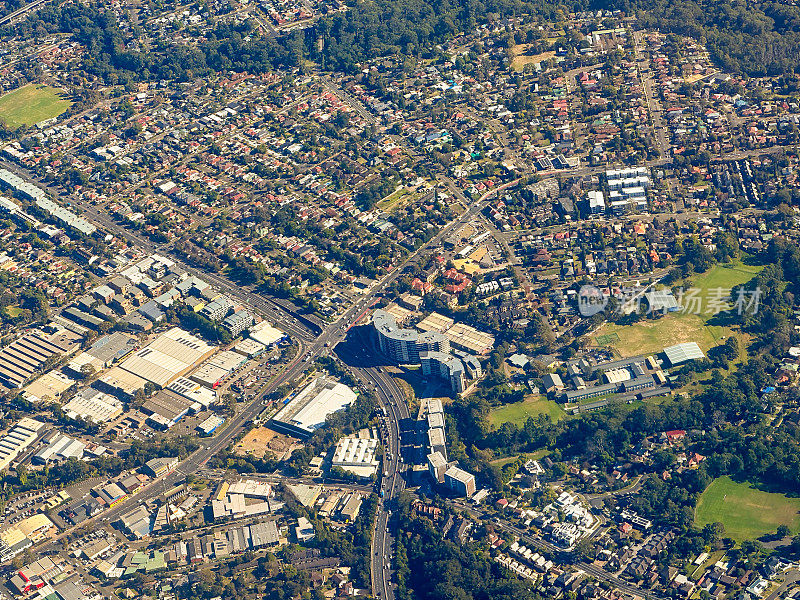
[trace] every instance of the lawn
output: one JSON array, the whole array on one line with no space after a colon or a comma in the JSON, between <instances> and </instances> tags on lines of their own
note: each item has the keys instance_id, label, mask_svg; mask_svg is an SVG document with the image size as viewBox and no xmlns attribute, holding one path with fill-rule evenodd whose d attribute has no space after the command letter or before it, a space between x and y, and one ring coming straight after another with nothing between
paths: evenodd
<instances>
[{"instance_id":1,"label":"lawn","mask_svg":"<svg viewBox=\"0 0 800 600\"><path fill-rule=\"evenodd\" d=\"M701 527L708 523L719 522L725 526L724 537L729 537L737 541L756 539L768 533L774 533L779 525L787 525L794 534L800 531L800 498L790 498L782 494L762 491L747 483L736 483L728 477L719 477L701 495L695 513L695 525Z\"/></svg>"},{"instance_id":2,"label":"lawn","mask_svg":"<svg viewBox=\"0 0 800 600\"><path fill-rule=\"evenodd\" d=\"M555 402L547 400L540 396L530 396L524 401L507 405L493 410L490 414L490 422L493 428L498 427L502 424L508 422L522 427L529 417L535 417L540 414L548 414L554 422L556 422L567 416L564 410Z\"/></svg>"},{"instance_id":3,"label":"lawn","mask_svg":"<svg viewBox=\"0 0 800 600\"><path fill-rule=\"evenodd\" d=\"M72 102L66 98L62 90L49 86L34 84L29 84L0 97L0 120L4 121L8 127L14 128L24 125L32 125L57 116L63 113L71 106Z\"/></svg>"},{"instance_id":4,"label":"lawn","mask_svg":"<svg viewBox=\"0 0 800 600\"><path fill-rule=\"evenodd\" d=\"M716 315L709 311L709 302L721 296L715 290L726 290L723 296L728 297L728 291L748 282L762 267L745 265L738 261L727 265L716 265L704 274L696 275L684 284L689 298L689 290L696 290L691 296L701 299L700 305L684 300L685 310L654 319L644 319L634 325L620 325L608 323L601 327L595 335L595 343L602 346L611 346L623 357L662 352L664 347L683 342L696 341L704 352L717 345L734 332L730 328L720 325L713 325L708 322Z\"/></svg>"}]
</instances>

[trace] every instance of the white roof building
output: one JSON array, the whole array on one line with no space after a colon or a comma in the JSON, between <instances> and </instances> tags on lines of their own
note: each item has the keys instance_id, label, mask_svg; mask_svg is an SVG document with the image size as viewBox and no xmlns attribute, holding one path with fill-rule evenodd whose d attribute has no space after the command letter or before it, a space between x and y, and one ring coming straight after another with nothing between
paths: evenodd
<instances>
[{"instance_id":1,"label":"white roof building","mask_svg":"<svg viewBox=\"0 0 800 600\"><path fill-rule=\"evenodd\" d=\"M284 406L273 418L271 422L273 428L279 431L303 438L310 436L315 430L323 426L328 415L343 409L351 404L358 397L350 388L343 384L321 376L309 384Z\"/></svg>"},{"instance_id":2,"label":"white roof building","mask_svg":"<svg viewBox=\"0 0 800 600\"><path fill-rule=\"evenodd\" d=\"M671 365L677 365L692 360L705 358L704 354L696 342L685 342L668 347L664 349L667 358Z\"/></svg>"}]
</instances>

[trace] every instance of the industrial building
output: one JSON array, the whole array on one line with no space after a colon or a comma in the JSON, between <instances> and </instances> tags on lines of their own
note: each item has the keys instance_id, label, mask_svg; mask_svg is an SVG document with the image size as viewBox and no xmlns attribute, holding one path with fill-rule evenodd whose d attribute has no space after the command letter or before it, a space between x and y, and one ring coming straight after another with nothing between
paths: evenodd
<instances>
[{"instance_id":1,"label":"industrial building","mask_svg":"<svg viewBox=\"0 0 800 600\"><path fill-rule=\"evenodd\" d=\"M167 386L167 390L182 396L191 402L193 411L198 413L201 408L207 407L215 401L216 397L216 392L200 383L191 380L185 377L180 377Z\"/></svg>"},{"instance_id":2,"label":"industrial building","mask_svg":"<svg viewBox=\"0 0 800 600\"><path fill-rule=\"evenodd\" d=\"M66 404L62 408L65 414L73 419L81 418L97 424L111 421L123 413L123 405L118 399L93 388L88 386L79 392Z\"/></svg>"},{"instance_id":3,"label":"industrial building","mask_svg":"<svg viewBox=\"0 0 800 600\"><path fill-rule=\"evenodd\" d=\"M264 352L266 349L265 345L251 338L247 338L238 342L232 349L235 352L249 359L255 358Z\"/></svg>"},{"instance_id":4,"label":"industrial building","mask_svg":"<svg viewBox=\"0 0 800 600\"><path fill-rule=\"evenodd\" d=\"M333 467L338 467L355 475L366 478L375 473L379 464L376 458L376 453L378 445L378 439L377 432L365 432L366 435L349 436L340 439L337 443L331 463Z\"/></svg>"},{"instance_id":5,"label":"industrial building","mask_svg":"<svg viewBox=\"0 0 800 600\"><path fill-rule=\"evenodd\" d=\"M321 375L310 383L285 405L273 418L271 422L272 428L282 433L302 438L308 437L316 430L323 426L328 415L343 409L350 405L356 398L356 394L347 386Z\"/></svg>"},{"instance_id":6,"label":"industrial building","mask_svg":"<svg viewBox=\"0 0 800 600\"><path fill-rule=\"evenodd\" d=\"M214 389L235 370L244 364L248 359L241 354L231 350L226 350L215 355L203 364L195 371L189 375L189 379L200 383L209 388Z\"/></svg>"},{"instance_id":7,"label":"industrial building","mask_svg":"<svg viewBox=\"0 0 800 600\"><path fill-rule=\"evenodd\" d=\"M271 347L287 339L288 337L285 333L276 328L266 321L262 321L249 329L248 338L256 341L262 344L266 347Z\"/></svg>"},{"instance_id":8,"label":"industrial building","mask_svg":"<svg viewBox=\"0 0 800 600\"><path fill-rule=\"evenodd\" d=\"M200 408L195 406L195 403L185 397L168 390L161 390L153 396L147 399L142 406L141 411L148 415L147 422L149 425L157 429L166 430L170 428L180 421L194 409L196 410Z\"/></svg>"},{"instance_id":9,"label":"industrial building","mask_svg":"<svg viewBox=\"0 0 800 600\"><path fill-rule=\"evenodd\" d=\"M48 335L42 332L37 331L25 335L4 348L0 352L0 383L10 388L21 388L32 377L41 371L43 366L51 357L64 355L76 348L75 341L68 336L60 335Z\"/></svg>"},{"instance_id":10,"label":"industrial building","mask_svg":"<svg viewBox=\"0 0 800 600\"><path fill-rule=\"evenodd\" d=\"M120 396L129 399L133 399L137 391L142 390L149 381L124 369L119 366L114 366L97 379L92 385L104 392Z\"/></svg>"},{"instance_id":11,"label":"industrial building","mask_svg":"<svg viewBox=\"0 0 800 600\"><path fill-rule=\"evenodd\" d=\"M214 414L212 414L197 426L197 429L200 434L204 436L209 436L213 434L215 430L225 422L225 419Z\"/></svg>"},{"instance_id":12,"label":"industrial building","mask_svg":"<svg viewBox=\"0 0 800 600\"><path fill-rule=\"evenodd\" d=\"M7 469L16 458L32 444L37 440L40 431L45 425L37 420L25 417L20 420L7 434L0 439L0 471Z\"/></svg>"},{"instance_id":13,"label":"industrial building","mask_svg":"<svg viewBox=\"0 0 800 600\"><path fill-rule=\"evenodd\" d=\"M55 433L47 442L45 447L34 454L31 460L32 464L39 465L45 465L55 462L62 462L72 458L80 460L83 457L87 444L79 440L70 437L61 433Z\"/></svg>"},{"instance_id":14,"label":"industrial building","mask_svg":"<svg viewBox=\"0 0 800 600\"><path fill-rule=\"evenodd\" d=\"M135 353L121 364L120 368L134 375L159 386L164 387L202 362L214 353L214 348L199 338L175 326L161 335L145 347Z\"/></svg>"},{"instance_id":15,"label":"industrial building","mask_svg":"<svg viewBox=\"0 0 800 600\"><path fill-rule=\"evenodd\" d=\"M211 503L212 513L214 520L223 519L236 519L256 516L270 512L271 508L269 500L272 495L272 488L269 483L252 480L242 480L234 483L223 482Z\"/></svg>"},{"instance_id":16,"label":"industrial building","mask_svg":"<svg viewBox=\"0 0 800 600\"><path fill-rule=\"evenodd\" d=\"M136 349L136 338L124 332L114 332L99 339L87 350L78 354L68 363L67 368L77 375L82 374L82 368L86 365L90 365L97 371L107 368L116 362L123 359Z\"/></svg>"}]
</instances>

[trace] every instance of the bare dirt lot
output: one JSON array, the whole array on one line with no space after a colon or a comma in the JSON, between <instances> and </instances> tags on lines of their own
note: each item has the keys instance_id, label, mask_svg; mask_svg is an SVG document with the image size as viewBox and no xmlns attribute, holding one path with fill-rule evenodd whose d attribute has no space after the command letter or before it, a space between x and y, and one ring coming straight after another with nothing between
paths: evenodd
<instances>
[{"instance_id":1,"label":"bare dirt lot","mask_svg":"<svg viewBox=\"0 0 800 600\"><path fill-rule=\"evenodd\" d=\"M302 443L298 439L278 433L265 427L257 427L246 434L244 438L234 446L233 451L238 454L245 455L251 455L262 459L266 453L273 454L279 461L289 457L294 449L302 447Z\"/></svg>"}]
</instances>

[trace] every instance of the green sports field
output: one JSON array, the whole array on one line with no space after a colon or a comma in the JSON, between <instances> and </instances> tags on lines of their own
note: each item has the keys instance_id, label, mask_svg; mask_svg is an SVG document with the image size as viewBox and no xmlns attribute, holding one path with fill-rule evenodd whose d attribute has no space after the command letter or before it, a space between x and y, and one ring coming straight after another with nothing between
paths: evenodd
<instances>
[{"instance_id":1,"label":"green sports field","mask_svg":"<svg viewBox=\"0 0 800 600\"><path fill-rule=\"evenodd\" d=\"M503 423L510 422L518 426L523 426L529 417L535 417L541 414L548 414L555 423L566 416L564 410L555 402L536 396L532 396L522 402L510 404L504 406L493 410L490 414L490 422L493 428L498 427Z\"/></svg>"},{"instance_id":2,"label":"green sports field","mask_svg":"<svg viewBox=\"0 0 800 600\"><path fill-rule=\"evenodd\" d=\"M15 128L24 125L32 125L57 116L63 113L71 106L72 102L66 98L62 90L50 86L35 84L29 84L0 97L0 118L9 128Z\"/></svg>"},{"instance_id":3,"label":"green sports field","mask_svg":"<svg viewBox=\"0 0 800 600\"><path fill-rule=\"evenodd\" d=\"M800 498L790 498L782 494L766 492L755 488L750 483L736 483L728 477L719 477L701 495L695 513L695 525L701 527L709 523L720 522L725 526L724 537L729 537L737 541L757 539L765 534L774 533L779 525L787 525L794 534L800 531Z\"/></svg>"},{"instance_id":4,"label":"green sports field","mask_svg":"<svg viewBox=\"0 0 800 600\"><path fill-rule=\"evenodd\" d=\"M655 319L644 319L634 325L619 325L608 322L597 331L594 341L598 346L612 346L623 357L660 352L664 347L683 342L696 341L704 352L718 344L734 332L729 328L708 323L715 314L709 312L709 303L719 296L718 290L730 290L747 282L760 271L762 267L745 265L738 261L728 264L716 265L703 274L694 276L691 281L685 284L687 291L694 288L693 296L703 299L701 305L687 306L687 310L669 314Z\"/></svg>"}]
</instances>

